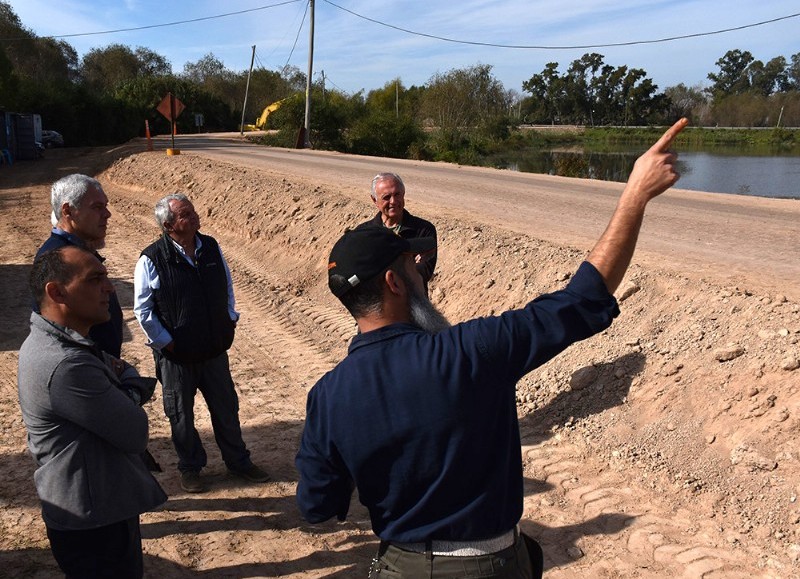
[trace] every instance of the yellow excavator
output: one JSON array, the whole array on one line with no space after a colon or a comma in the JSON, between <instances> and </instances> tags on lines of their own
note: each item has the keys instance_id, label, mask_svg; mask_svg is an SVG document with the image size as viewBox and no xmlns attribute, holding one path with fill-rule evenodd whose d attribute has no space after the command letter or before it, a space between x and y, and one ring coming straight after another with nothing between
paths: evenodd
<instances>
[{"instance_id":1,"label":"yellow excavator","mask_svg":"<svg viewBox=\"0 0 800 579\"><path fill-rule=\"evenodd\" d=\"M288 97L272 103L265 107L254 125L249 124L245 125L244 129L250 131L261 130L265 130L268 116L277 109L287 100L292 97Z\"/></svg>"}]
</instances>

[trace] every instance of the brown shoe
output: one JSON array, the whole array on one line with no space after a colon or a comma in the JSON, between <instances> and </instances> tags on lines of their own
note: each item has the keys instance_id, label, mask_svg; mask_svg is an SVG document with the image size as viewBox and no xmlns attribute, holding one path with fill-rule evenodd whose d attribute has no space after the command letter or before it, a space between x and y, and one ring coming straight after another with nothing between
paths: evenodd
<instances>
[{"instance_id":1,"label":"brown shoe","mask_svg":"<svg viewBox=\"0 0 800 579\"><path fill-rule=\"evenodd\" d=\"M181 473L181 479L180 483L183 490L190 493L201 493L206 491L207 489L200 477L199 472L193 471L186 471Z\"/></svg>"},{"instance_id":2,"label":"brown shoe","mask_svg":"<svg viewBox=\"0 0 800 579\"><path fill-rule=\"evenodd\" d=\"M251 464L248 468L241 470L237 470L229 469L229 472L251 482L262 483L269 481L270 477L268 473L254 464Z\"/></svg>"}]
</instances>

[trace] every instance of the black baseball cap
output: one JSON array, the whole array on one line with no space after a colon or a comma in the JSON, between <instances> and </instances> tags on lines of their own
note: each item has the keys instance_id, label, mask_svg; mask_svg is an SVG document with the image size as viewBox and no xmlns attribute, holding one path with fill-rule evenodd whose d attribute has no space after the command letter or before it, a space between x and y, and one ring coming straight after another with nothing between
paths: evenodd
<instances>
[{"instance_id":1,"label":"black baseball cap","mask_svg":"<svg viewBox=\"0 0 800 579\"><path fill-rule=\"evenodd\" d=\"M336 297L341 297L359 284L368 281L382 272L403 253L423 254L436 249L436 238L428 237L404 239L385 227L365 227L346 232L336 243L331 252L328 267L329 287Z\"/></svg>"}]
</instances>

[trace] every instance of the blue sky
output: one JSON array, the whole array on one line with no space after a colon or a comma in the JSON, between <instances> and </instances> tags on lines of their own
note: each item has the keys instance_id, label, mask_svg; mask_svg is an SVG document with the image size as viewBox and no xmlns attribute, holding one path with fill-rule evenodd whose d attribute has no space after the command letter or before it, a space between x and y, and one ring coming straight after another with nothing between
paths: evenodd
<instances>
[{"instance_id":1,"label":"blue sky","mask_svg":"<svg viewBox=\"0 0 800 579\"><path fill-rule=\"evenodd\" d=\"M522 93L521 83L542 70L548 62L559 62L559 72L565 72L570 62L589 52L599 52L608 65L643 68L661 90L679 83L707 86L707 73L718 71L714 63L730 49L748 50L761 61L800 52L800 17L722 34L633 46L555 49L559 47L612 44L700 34L779 18L800 12L798 0L670 0L404 0L315 0L314 76L317 81L324 70L327 85L349 93L377 88L399 77L405 86L422 85L438 72L480 64L492 65L495 76L508 88ZM60 36L141 27L250 10L245 13L190 23L133 31L63 38L83 56L89 50L114 43L146 47L169 59L175 72L182 72L183 66L213 52L230 70L248 70L252 45L256 45L256 64L276 71L288 63L306 72L308 64L309 32L308 0L9 0L24 25L40 36ZM550 47L543 49L510 49L442 41L426 35L476 43Z\"/></svg>"}]
</instances>

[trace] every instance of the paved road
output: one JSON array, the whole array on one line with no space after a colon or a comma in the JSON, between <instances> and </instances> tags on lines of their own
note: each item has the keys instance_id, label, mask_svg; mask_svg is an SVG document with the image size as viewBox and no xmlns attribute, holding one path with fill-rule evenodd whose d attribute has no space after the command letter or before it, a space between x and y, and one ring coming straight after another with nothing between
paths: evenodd
<instances>
[{"instance_id":1,"label":"paved road","mask_svg":"<svg viewBox=\"0 0 800 579\"><path fill-rule=\"evenodd\" d=\"M370 180L379 171L389 170L399 172L406 182L408 205L429 217L439 213L455 216L467 214L484 222L558 243L588 249L601 233L616 203L622 184L438 163L348 155L323 151L282 149L256 146L240 138L238 133L176 136L176 147L187 153L316 181L369 201L367 197ZM749 197L673 189L652 202L648 210L636 260L720 278L725 282L772 288L779 293L800 297L800 201ZM168 137L155 140L157 149L169 146Z\"/></svg>"}]
</instances>

